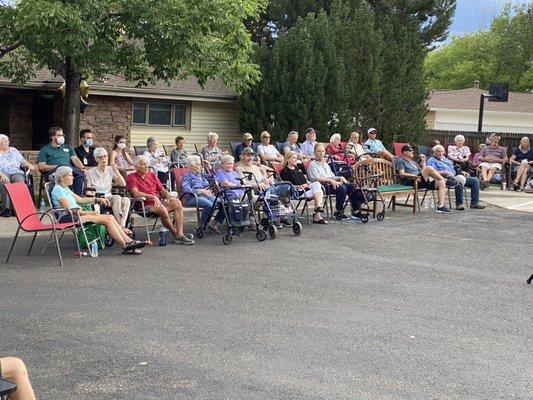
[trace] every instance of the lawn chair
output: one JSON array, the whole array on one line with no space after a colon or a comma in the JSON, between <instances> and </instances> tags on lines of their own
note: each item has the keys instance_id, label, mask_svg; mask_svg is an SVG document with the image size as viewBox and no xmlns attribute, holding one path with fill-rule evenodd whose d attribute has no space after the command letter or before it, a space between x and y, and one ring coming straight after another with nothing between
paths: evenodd
<instances>
[{"instance_id":1,"label":"lawn chair","mask_svg":"<svg viewBox=\"0 0 533 400\"><path fill-rule=\"evenodd\" d=\"M134 152L135 156L139 155L143 155L147 150L148 152L148 147L146 146L133 146L134 150Z\"/></svg>"},{"instance_id":2,"label":"lawn chair","mask_svg":"<svg viewBox=\"0 0 533 400\"><path fill-rule=\"evenodd\" d=\"M394 155L397 157L402 157L403 154L401 150L405 145L409 145L409 143L394 142L393 144L394 150Z\"/></svg>"},{"instance_id":3,"label":"lawn chair","mask_svg":"<svg viewBox=\"0 0 533 400\"><path fill-rule=\"evenodd\" d=\"M44 212L36 212L32 197L27 187L24 182L5 184L5 188L15 210L18 226L15 236L10 248L6 261L7 264L10 259L13 249L21 229L26 232L33 232L34 234L27 255L30 256L36 237L39 232L51 232L51 236L54 237L58 254L60 265L63 266L62 257L59 242L65 231L70 230L73 232L78 250L79 258L81 254L79 243L77 237L77 223L73 222L63 223L57 223L52 211ZM43 223L42 220L45 216L49 219L50 223L48 224ZM62 234L58 238L58 232ZM40 214L41 218L37 218Z\"/></svg>"},{"instance_id":4,"label":"lawn chair","mask_svg":"<svg viewBox=\"0 0 533 400\"><path fill-rule=\"evenodd\" d=\"M17 386L13 383L9 381L2 379L0 379L0 400L9 400L10 396L17 390Z\"/></svg>"},{"instance_id":5,"label":"lawn chair","mask_svg":"<svg viewBox=\"0 0 533 400\"><path fill-rule=\"evenodd\" d=\"M184 193L182 185L184 176L189 172L189 168L184 168L180 169L174 169L173 174L176 185L176 190L178 194L178 197L183 204L183 207L195 208L196 212L197 220L197 227L196 231L197 235L201 238L203 236L203 232L201 227L200 217L200 213L202 209L198 204L198 196L194 193ZM195 206L185 206L183 199L188 196L194 196L195 202ZM200 234L197 233L202 231Z\"/></svg>"}]
</instances>

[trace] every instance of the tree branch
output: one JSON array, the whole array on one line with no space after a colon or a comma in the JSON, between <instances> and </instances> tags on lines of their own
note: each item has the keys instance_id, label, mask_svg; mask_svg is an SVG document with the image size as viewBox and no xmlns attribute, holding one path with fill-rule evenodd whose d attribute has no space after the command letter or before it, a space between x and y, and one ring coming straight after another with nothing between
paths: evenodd
<instances>
[{"instance_id":1,"label":"tree branch","mask_svg":"<svg viewBox=\"0 0 533 400\"><path fill-rule=\"evenodd\" d=\"M0 59L7 54L15 50L23 44L22 41L18 41L13 44L13 45L5 47L6 48L0 48Z\"/></svg>"}]
</instances>

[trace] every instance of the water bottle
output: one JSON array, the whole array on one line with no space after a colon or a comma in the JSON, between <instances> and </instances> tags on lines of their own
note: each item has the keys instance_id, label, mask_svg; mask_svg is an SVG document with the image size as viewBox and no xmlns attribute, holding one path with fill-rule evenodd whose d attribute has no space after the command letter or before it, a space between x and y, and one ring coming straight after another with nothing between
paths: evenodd
<instances>
[{"instance_id":1,"label":"water bottle","mask_svg":"<svg viewBox=\"0 0 533 400\"><path fill-rule=\"evenodd\" d=\"M46 210L46 204L44 200L45 199L42 199L39 206L39 212L44 213Z\"/></svg>"},{"instance_id":2,"label":"water bottle","mask_svg":"<svg viewBox=\"0 0 533 400\"><path fill-rule=\"evenodd\" d=\"M159 231L159 246L166 246L167 242L167 236L168 230L166 227L162 226Z\"/></svg>"},{"instance_id":3,"label":"water bottle","mask_svg":"<svg viewBox=\"0 0 533 400\"><path fill-rule=\"evenodd\" d=\"M97 240L93 240L90 245L91 251L91 256L94 258L98 257L98 242Z\"/></svg>"}]
</instances>

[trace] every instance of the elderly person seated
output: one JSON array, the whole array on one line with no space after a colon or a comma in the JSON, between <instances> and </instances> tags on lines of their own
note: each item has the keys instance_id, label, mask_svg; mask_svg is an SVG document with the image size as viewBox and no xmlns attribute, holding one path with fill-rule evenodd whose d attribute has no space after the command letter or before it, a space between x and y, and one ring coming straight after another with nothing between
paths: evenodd
<instances>
[{"instance_id":1,"label":"elderly person seated","mask_svg":"<svg viewBox=\"0 0 533 400\"><path fill-rule=\"evenodd\" d=\"M367 153L371 153L376 154L381 158L383 158L392 162L393 158L392 154L387 150L381 141L377 139L377 132L376 128L369 128L367 132L368 140L364 143L364 147Z\"/></svg>"},{"instance_id":2,"label":"elderly person seated","mask_svg":"<svg viewBox=\"0 0 533 400\"><path fill-rule=\"evenodd\" d=\"M0 378L13 382L16 386L16 392L7 397L12 400L35 400L36 398L30 381L25 363L21 359L14 357L0 357Z\"/></svg>"},{"instance_id":3,"label":"elderly person seated","mask_svg":"<svg viewBox=\"0 0 533 400\"><path fill-rule=\"evenodd\" d=\"M313 214L313 223L320 224L328 224L329 222L323 219L321 215L324 211L321 205L323 204L323 196L322 185L318 182L310 182L297 166L297 156L295 152L290 152L285 155L285 163L284 168L280 171L280 176L283 181L287 181L291 183L296 187L302 189L306 198L309 200L314 199L315 207Z\"/></svg>"},{"instance_id":4,"label":"elderly person seated","mask_svg":"<svg viewBox=\"0 0 533 400\"><path fill-rule=\"evenodd\" d=\"M264 169L259 167L253 163L253 149L248 147L243 150L241 156L241 161L237 164L236 171L242 179L245 184L250 186L258 190L263 190L269 187L273 182L272 178L268 176Z\"/></svg>"},{"instance_id":5,"label":"elderly person seated","mask_svg":"<svg viewBox=\"0 0 533 400\"><path fill-rule=\"evenodd\" d=\"M301 148L297 142L298 140L298 132L294 131L292 131L288 134L287 138L287 141L284 143L283 148L283 153L286 154L290 151L294 152L297 154L298 160L301 160L309 158L309 156L303 152Z\"/></svg>"},{"instance_id":6,"label":"elderly person seated","mask_svg":"<svg viewBox=\"0 0 533 400\"><path fill-rule=\"evenodd\" d=\"M110 206L109 200L105 198L89 197L82 197L72 192L68 187L72 185L73 179L72 168L65 166L61 166L56 169L53 175L55 183L51 193L52 206L56 208L75 209L79 209L79 204L99 204L105 206ZM108 233L123 249L122 254L141 254L139 249L145 246L147 242L136 241L132 240L124 231L112 215L102 215L98 210L90 211L81 209L74 216L75 220L78 216L83 223L88 222L104 225ZM62 222L68 222L72 221L72 217L69 212L63 211L59 221Z\"/></svg>"},{"instance_id":7,"label":"elderly person seated","mask_svg":"<svg viewBox=\"0 0 533 400\"><path fill-rule=\"evenodd\" d=\"M157 174L158 178L165 187L168 182L169 163L169 159L165 155L164 151L159 148L159 143L155 137L149 137L146 142L148 149L143 155L148 159L149 165Z\"/></svg>"},{"instance_id":8,"label":"elderly person seated","mask_svg":"<svg viewBox=\"0 0 533 400\"><path fill-rule=\"evenodd\" d=\"M127 174L134 171L133 164L133 160L131 156L126 149L127 145L126 138L122 135L117 135L114 139L114 143L113 148L109 157L109 162L110 166L116 165L118 169L123 177L127 176Z\"/></svg>"},{"instance_id":9,"label":"elderly person seated","mask_svg":"<svg viewBox=\"0 0 533 400\"><path fill-rule=\"evenodd\" d=\"M345 148L341 142L341 136L339 133L335 133L330 137L329 144L326 148L326 153L331 156L336 160L340 160L345 161Z\"/></svg>"},{"instance_id":10,"label":"elderly person seated","mask_svg":"<svg viewBox=\"0 0 533 400\"><path fill-rule=\"evenodd\" d=\"M94 150L94 157L97 163L96 167L87 171L86 176L86 182L87 188L93 188L97 197L102 197L108 200L112 209L113 215L126 234L131 235L131 231L125 227L127 222L128 215L130 207L130 199L119 195L113 195L111 191L114 183L118 186L126 187L126 183L116 164L112 166L108 166L108 155L106 149L99 147Z\"/></svg>"},{"instance_id":11,"label":"elderly person seated","mask_svg":"<svg viewBox=\"0 0 533 400\"><path fill-rule=\"evenodd\" d=\"M420 155L421 167L414 161L414 153L412 147L409 145L404 145L401 149L403 157L397 159L396 162L395 167L400 177L400 184L412 187L415 179L419 182L418 187L422 189L437 190L438 192L438 206L435 212L442 213L449 213L452 211L445 206L446 184L446 179L432 167L426 165L426 158L424 154Z\"/></svg>"},{"instance_id":12,"label":"elderly person seated","mask_svg":"<svg viewBox=\"0 0 533 400\"><path fill-rule=\"evenodd\" d=\"M213 233L220 234L219 228L224 219L224 212L220 209L215 217L214 221L207 222L212 208L215 204L216 197L211 188L212 184L208 175L202 172L202 165L200 157L196 155L189 155L185 161L189 171L184 175L182 185L183 192L187 194L184 198L187 206L194 206L198 205L202 210L200 218L200 225L204 227L207 223L207 228Z\"/></svg>"},{"instance_id":13,"label":"elderly person seated","mask_svg":"<svg viewBox=\"0 0 533 400\"><path fill-rule=\"evenodd\" d=\"M34 166L23 158L23 157L17 149L9 146L9 139L6 135L0 134L0 194L1 204L3 208L2 215L9 218L12 214L10 201L4 186L5 183L24 182L24 173L20 167L25 167L30 170L34 170Z\"/></svg>"},{"instance_id":14,"label":"elderly person seated","mask_svg":"<svg viewBox=\"0 0 533 400\"><path fill-rule=\"evenodd\" d=\"M253 155L255 156L254 146L253 141L253 137L251 133L244 133L243 136L243 141L237 147L235 151L235 159L240 160L241 156L242 153L245 148L251 148L253 152L254 151Z\"/></svg>"},{"instance_id":15,"label":"elderly person seated","mask_svg":"<svg viewBox=\"0 0 533 400\"><path fill-rule=\"evenodd\" d=\"M213 170L217 169L221 163L221 158L224 153L222 151L217 145L219 136L216 132L209 132L207 136L207 146L203 147L201 151L202 157L203 157L207 167Z\"/></svg>"},{"instance_id":16,"label":"elderly person seated","mask_svg":"<svg viewBox=\"0 0 533 400\"><path fill-rule=\"evenodd\" d=\"M189 155L184 148L185 139L181 136L177 136L175 139L176 148L172 150L170 157L171 158L171 162L175 164L179 168L184 168L186 164L186 160Z\"/></svg>"},{"instance_id":17,"label":"elderly person seated","mask_svg":"<svg viewBox=\"0 0 533 400\"><path fill-rule=\"evenodd\" d=\"M374 162L373 158L364 151L363 146L359 143L360 135L358 132L353 132L350 134L350 138L346 146L346 150L349 154L359 160L356 162L360 165L370 164Z\"/></svg>"},{"instance_id":18,"label":"elderly person seated","mask_svg":"<svg viewBox=\"0 0 533 400\"><path fill-rule=\"evenodd\" d=\"M479 160L481 161L479 165L481 169L482 179L480 186L482 190L488 187L490 184L496 171L501 171L504 163L508 160L505 148L499 146L500 134L495 133L490 136L490 144L481 150Z\"/></svg>"},{"instance_id":19,"label":"elderly person seated","mask_svg":"<svg viewBox=\"0 0 533 400\"><path fill-rule=\"evenodd\" d=\"M456 171L452 161L445 157L444 147L441 145L436 145L432 150L434 155L427 160L427 165L433 168L442 176L447 179L448 184L454 187L455 191L455 197L456 209L461 211L465 209L463 203L463 197L464 187L468 187L471 188L471 203L470 208L475 209L483 209L486 207L479 204L479 181L476 177L472 177L465 171L460 172L462 173L456 175Z\"/></svg>"},{"instance_id":20,"label":"elderly person seated","mask_svg":"<svg viewBox=\"0 0 533 400\"><path fill-rule=\"evenodd\" d=\"M468 146L464 145L465 141L465 137L462 135L456 135L454 139L455 145L448 146L448 158L452 161L459 167L461 171L468 171L468 164L471 154L471 152Z\"/></svg>"},{"instance_id":21,"label":"elderly person seated","mask_svg":"<svg viewBox=\"0 0 533 400\"><path fill-rule=\"evenodd\" d=\"M309 165L307 172L307 176L311 182L318 182L324 185L328 194L336 194L336 209L334 213L335 218L339 220L348 219L344 212L344 204L347 196L349 196L352 210L353 217L360 217L361 198L358 196L353 184L349 183L343 176L335 176L325 157L326 151L323 144L317 144L314 151L315 159Z\"/></svg>"},{"instance_id":22,"label":"elderly person seated","mask_svg":"<svg viewBox=\"0 0 533 400\"><path fill-rule=\"evenodd\" d=\"M316 138L316 132L313 127L309 127L306 131L306 140L300 145L302 152L310 158L314 158L314 147L315 147L317 143Z\"/></svg>"},{"instance_id":23,"label":"elderly person seated","mask_svg":"<svg viewBox=\"0 0 533 400\"><path fill-rule=\"evenodd\" d=\"M244 189L241 189L244 185L243 181L239 173L234 170L234 157L230 155L225 155L221 157L221 168L217 170L215 174L215 178L219 186L224 189L228 191L227 194L240 198L244 195Z\"/></svg>"},{"instance_id":24,"label":"elderly person seated","mask_svg":"<svg viewBox=\"0 0 533 400\"><path fill-rule=\"evenodd\" d=\"M513 182L513 186L515 191L521 191L525 189L525 185L529 171L533 172L533 149L530 145L530 139L527 137L523 137L518 148L516 148L510 160L511 168L517 168L515 180Z\"/></svg>"},{"instance_id":25,"label":"elderly person seated","mask_svg":"<svg viewBox=\"0 0 533 400\"><path fill-rule=\"evenodd\" d=\"M283 157L274 145L270 144L270 135L268 131L262 132L260 137L261 139L261 144L258 145L257 152L259 157L261 161L266 162L276 162L280 163L283 162Z\"/></svg>"},{"instance_id":26,"label":"elderly person seated","mask_svg":"<svg viewBox=\"0 0 533 400\"><path fill-rule=\"evenodd\" d=\"M183 215L183 208L180 200L171 195L162 185L160 181L154 173L149 171L149 167L148 159L144 156L136 156L134 160L134 165L136 172L127 176L126 181L126 185L131 194L135 197L143 197L146 199L144 203L147 208L147 211L160 217L163 224L174 236L174 243L179 244L190 245L194 244L194 240L184 234L183 227L184 216ZM170 213L175 213L172 220L170 216Z\"/></svg>"}]
</instances>

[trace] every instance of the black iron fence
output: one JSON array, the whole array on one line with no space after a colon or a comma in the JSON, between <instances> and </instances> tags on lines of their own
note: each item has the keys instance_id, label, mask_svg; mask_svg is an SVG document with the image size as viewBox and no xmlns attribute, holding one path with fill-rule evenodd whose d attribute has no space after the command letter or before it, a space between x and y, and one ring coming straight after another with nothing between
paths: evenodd
<instances>
[{"instance_id":1,"label":"black iron fence","mask_svg":"<svg viewBox=\"0 0 533 400\"><path fill-rule=\"evenodd\" d=\"M427 130L427 145L430 145L433 140L438 140L446 149L448 144L453 144L455 136L459 134L463 135L465 138L465 144L470 148L472 152L476 151L481 143L485 143L491 134L493 132L483 132L481 133L473 131L439 130ZM527 136L533 139L533 134L504 132L497 132L502 136L499 143L501 147L506 147L509 155L511 155L514 148L518 147L522 137Z\"/></svg>"}]
</instances>

